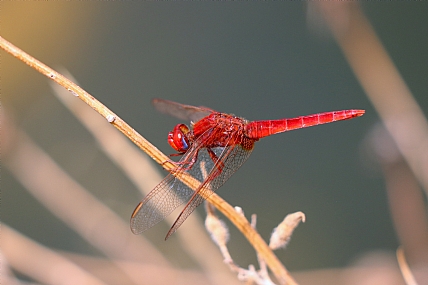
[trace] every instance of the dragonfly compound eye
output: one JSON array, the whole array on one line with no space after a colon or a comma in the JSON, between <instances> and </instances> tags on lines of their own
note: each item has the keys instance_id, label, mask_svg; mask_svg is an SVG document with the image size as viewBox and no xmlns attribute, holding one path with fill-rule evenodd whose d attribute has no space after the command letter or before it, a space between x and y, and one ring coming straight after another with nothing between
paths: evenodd
<instances>
[{"instance_id":1,"label":"dragonfly compound eye","mask_svg":"<svg viewBox=\"0 0 428 285\"><path fill-rule=\"evenodd\" d=\"M183 124L179 124L174 127L174 128L168 135L168 142L172 148L176 150L181 153L187 151L190 145L189 142L188 134L190 131L188 127Z\"/></svg>"}]
</instances>

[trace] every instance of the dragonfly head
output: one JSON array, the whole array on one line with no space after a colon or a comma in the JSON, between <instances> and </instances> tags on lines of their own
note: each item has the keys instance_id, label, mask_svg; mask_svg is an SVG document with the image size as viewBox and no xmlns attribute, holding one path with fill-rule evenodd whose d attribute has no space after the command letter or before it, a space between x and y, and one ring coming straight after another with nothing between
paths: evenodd
<instances>
[{"instance_id":1,"label":"dragonfly head","mask_svg":"<svg viewBox=\"0 0 428 285\"><path fill-rule=\"evenodd\" d=\"M190 139L189 141L190 132L189 128L184 124L179 124L174 127L174 128L168 135L168 142L172 148L181 153L183 153L187 151L190 146Z\"/></svg>"}]
</instances>

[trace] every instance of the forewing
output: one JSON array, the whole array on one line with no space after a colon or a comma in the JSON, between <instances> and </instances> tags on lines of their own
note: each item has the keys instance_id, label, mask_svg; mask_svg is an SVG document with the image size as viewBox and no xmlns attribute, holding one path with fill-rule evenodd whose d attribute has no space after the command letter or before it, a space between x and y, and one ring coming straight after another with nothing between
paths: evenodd
<instances>
[{"instance_id":1,"label":"forewing","mask_svg":"<svg viewBox=\"0 0 428 285\"><path fill-rule=\"evenodd\" d=\"M198 187L185 207L167 234L166 239L177 230L192 212L208 197L224 184L246 160L252 152L254 141L249 141L250 147L247 144L245 148L240 145L236 145L223 148L219 148L213 149L219 159L215 165L209 169L208 175L202 184ZM222 164L223 166L222 170L219 175L217 171ZM201 165L196 165L193 167L198 167Z\"/></svg>"},{"instance_id":2,"label":"forewing","mask_svg":"<svg viewBox=\"0 0 428 285\"><path fill-rule=\"evenodd\" d=\"M204 107L197 107L189 105L186 105L167 100L156 98L152 100L152 103L157 110L161 112L175 117L180 119L185 120L196 122L205 117L211 114L214 110Z\"/></svg>"},{"instance_id":3,"label":"forewing","mask_svg":"<svg viewBox=\"0 0 428 285\"><path fill-rule=\"evenodd\" d=\"M172 212L172 211L185 202L190 199L194 192L178 179L170 173L167 177L150 192L138 205L131 217L131 229L134 234L139 234L161 221Z\"/></svg>"},{"instance_id":4,"label":"forewing","mask_svg":"<svg viewBox=\"0 0 428 285\"><path fill-rule=\"evenodd\" d=\"M194 168L187 170L188 164L194 156L196 156L200 149L199 144L193 144L191 148L182 158L178 163L179 166L174 171L166 176L137 206L132 215L130 223L132 232L135 234L139 234L153 226L161 221L179 206L189 200L195 192L171 173L179 174L183 172L187 172L195 178Z\"/></svg>"},{"instance_id":5,"label":"forewing","mask_svg":"<svg viewBox=\"0 0 428 285\"><path fill-rule=\"evenodd\" d=\"M234 145L226 147L218 147L212 149L218 158L215 165L205 147L202 134L193 144L191 148L178 163L179 167L172 173L178 173L186 172L199 181L203 181L195 191L190 188L171 173L144 198L137 207L131 217L131 228L134 234L139 234L161 221L179 206L185 202L189 201L169 231L166 238L176 231L179 227L194 210L198 206L208 197L226 182L230 177L245 161L251 153L254 141L249 140L244 148L240 145ZM222 130L214 128L207 131L212 133L204 135L221 135ZM192 168L188 169L189 164L196 155L197 159ZM232 139L233 135L229 138Z\"/></svg>"}]
</instances>

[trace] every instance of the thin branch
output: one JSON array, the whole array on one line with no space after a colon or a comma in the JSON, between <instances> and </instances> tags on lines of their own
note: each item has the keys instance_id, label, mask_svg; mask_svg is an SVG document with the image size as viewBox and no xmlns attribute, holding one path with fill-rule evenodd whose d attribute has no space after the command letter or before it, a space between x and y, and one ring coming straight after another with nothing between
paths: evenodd
<instances>
[{"instance_id":1,"label":"thin branch","mask_svg":"<svg viewBox=\"0 0 428 285\"><path fill-rule=\"evenodd\" d=\"M12 267L21 272L43 283L50 284L70 284L105 285L107 284L74 263L57 253L35 242L15 231L3 223L2 228L2 238L0 244L5 256Z\"/></svg>"},{"instance_id":2,"label":"thin branch","mask_svg":"<svg viewBox=\"0 0 428 285\"><path fill-rule=\"evenodd\" d=\"M0 47L7 52L65 88L75 96L79 98L105 118L109 123L113 125L153 159L167 170L172 171L175 166L168 158L154 146L139 134L124 121L100 102L91 95L61 74L21 50L0 36ZM225 215L244 235L249 241L255 249L264 259L274 274L281 284L297 284L293 278L281 263L265 242L251 226L246 219L236 214L234 208L216 194L213 194L208 197L204 197ZM184 172L178 178L195 190L198 182Z\"/></svg>"},{"instance_id":3,"label":"thin branch","mask_svg":"<svg viewBox=\"0 0 428 285\"><path fill-rule=\"evenodd\" d=\"M423 187L426 196L428 197L428 155L428 122L421 109L381 42L359 4L355 2L320 2L315 3L324 15L327 23L349 64L385 126L411 169Z\"/></svg>"},{"instance_id":4,"label":"thin branch","mask_svg":"<svg viewBox=\"0 0 428 285\"><path fill-rule=\"evenodd\" d=\"M403 250L400 246L396 251L397 260L400 270L405 281L407 285L418 285L412 273L406 260L406 258Z\"/></svg>"}]
</instances>

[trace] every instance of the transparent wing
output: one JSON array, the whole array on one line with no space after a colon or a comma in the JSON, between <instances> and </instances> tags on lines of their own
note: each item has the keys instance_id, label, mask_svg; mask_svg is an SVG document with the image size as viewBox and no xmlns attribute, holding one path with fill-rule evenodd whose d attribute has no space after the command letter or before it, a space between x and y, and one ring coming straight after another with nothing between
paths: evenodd
<instances>
[{"instance_id":1,"label":"transparent wing","mask_svg":"<svg viewBox=\"0 0 428 285\"><path fill-rule=\"evenodd\" d=\"M180 119L185 120L196 122L216 111L205 107L197 107L189 105L186 105L162 99L156 98L152 100L152 103L156 109L160 112L167 114Z\"/></svg>"},{"instance_id":2,"label":"transparent wing","mask_svg":"<svg viewBox=\"0 0 428 285\"><path fill-rule=\"evenodd\" d=\"M222 148L215 148L213 149L218 158L217 163L211 167L205 180L196 190L180 214L167 234L165 239L168 239L170 235L174 233L194 210L208 197L224 184L246 160L252 152L254 142L253 140L249 140L240 145L234 145ZM193 166L199 168L200 164Z\"/></svg>"},{"instance_id":3,"label":"transparent wing","mask_svg":"<svg viewBox=\"0 0 428 285\"><path fill-rule=\"evenodd\" d=\"M199 186L195 192L171 173L148 194L139 204L134 211L131 217L131 229L135 234L139 234L153 226L162 220L183 203L189 201L181 213L168 233L167 238L175 231L194 210L194 209L204 201L203 197L207 197L213 193L226 182L235 171L241 166L251 153L253 147L254 141L249 139L243 145L234 145L226 147L217 147L212 149L218 159L215 164L206 148L202 147L204 144L203 137L220 135L221 129L215 128L207 131L207 136L202 135L193 143L191 148L178 163L178 168L173 173L186 172L202 183ZM193 166L188 170L189 164L196 155L197 159ZM201 170L202 161L204 166L204 170ZM233 133L228 140L233 139Z\"/></svg>"},{"instance_id":4,"label":"transparent wing","mask_svg":"<svg viewBox=\"0 0 428 285\"><path fill-rule=\"evenodd\" d=\"M139 234L153 226L161 221L179 206L189 200L195 192L171 173L169 173L138 205L132 214L130 223L132 232L135 234ZM179 162L175 173L187 172L195 178L195 172L193 169L198 167L193 167L189 170L185 170L192 158L197 155L199 160L203 158L198 155L199 149L200 151L198 144L193 144L191 149L185 154Z\"/></svg>"}]
</instances>

